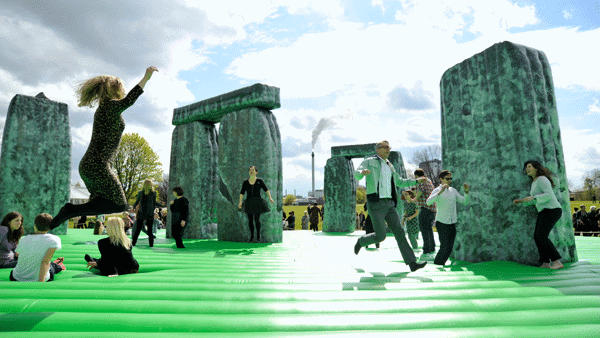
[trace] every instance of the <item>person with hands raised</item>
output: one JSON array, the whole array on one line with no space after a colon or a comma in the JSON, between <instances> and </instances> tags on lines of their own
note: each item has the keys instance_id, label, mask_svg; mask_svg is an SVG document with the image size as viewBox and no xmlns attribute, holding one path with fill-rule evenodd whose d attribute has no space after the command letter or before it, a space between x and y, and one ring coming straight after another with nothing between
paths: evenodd
<instances>
[{"instance_id":1,"label":"person with hands raised","mask_svg":"<svg viewBox=\"0 0 600 338\"><path fill-rule=\"evenodd\" d=\"M560 259L562 258L549 238L549 233L562 216L562 209L552 189L555 185L552 178L552 173L539 162L534 160L530 160L524 163L524 171L532 180L532 184L529 196L522 199L517 199L512 202L516 205L521 204L525 206L534 205L538 211L538 215L534 232L534 239L540 256L539 262L542 268L560 269L564 267Z\"/></svg>"},{"instance_id":2,"label":"person with hands raised","mask_svg":"<svg viewBox=\"0 0 600 338\"><path fill-rule=\"evenodd\" d=\"M405 264L409 265L411 271L415 271L424 267L427 263L418 263L413 251L405 236L401 224L401 220L396 210L397 202L397 187L408 187L416 185L424 179L416 180L401 178L388 158L390 154L391 148L388 141L381 141L375 145L376 156L365 159L354 173L354 179L359 180L366 176L367 198L369 209L369 214L372 220L374 232L360 237L354 247L354 251L357 255L361 248L373 244L379 243L387 238L386 225L392 230Z\"/></svg>"},{"instance_id":3,"label":"person with hands raised","mask_svg":"<svg viewBox=\"0 0 600 338\"><path fill-rule=\"evenodd\" d=\"M271 194L263 180L257 177L258 171L257 166L250 166L249 171L249 178L243 182L241 191L240 191L238 208L247 214L249 227L251 235L250 242L254 241L254 224L256 224L257 241L260 241L260 228L261 230L260 215L264 213L271 211L266 201L261 196L261 188L267 194L271 203L274 203ZM247 198L243 201L244 193L247 193Z\"/></svg>"},{"instance_id":4,"label":"person with hands raised","mask_svg":"<svg viewBox=\"0 0 600 338\"><path fill-rule=\"evenodd\" d=\"M457 201L466 206L469 202L469 194L470 188L468 184L464 183L463 188L465 193L464 197L455 189L450 186L452 182L452 173L447 170L443 170L439 175L442 184L433 190L426 202L428 206L436 202L437 207L437 211L435 220L440 242L440 248L434 260L434 264L439 265L445 265L452 251L456 235L457 212L456 209Z\"/></svg>"},{"instance_id":5,"label":"person with hands raised","mask_svg":"<svg viewBox=\"0 0 600 338\"><path fill-rule=\"evenodd\" d=\"M116 154L125 126L125 122L121 114L136 102L147 82L158 69L152 66L147 68L141 81L126 95L123 82L120 78L109 75L96 76L81 83L77 88L78 102L79 107L93 107L96 103L98 107L95 113L90 144L80 163L79 168L80 175L87 189L90 193L89 202L77 205L66 203L52 221L50 228L54 229L69 219L77 216L119 213L127 210L128 203L120 181L111 166L111 162Z\"/></svg>"}]
</instances>

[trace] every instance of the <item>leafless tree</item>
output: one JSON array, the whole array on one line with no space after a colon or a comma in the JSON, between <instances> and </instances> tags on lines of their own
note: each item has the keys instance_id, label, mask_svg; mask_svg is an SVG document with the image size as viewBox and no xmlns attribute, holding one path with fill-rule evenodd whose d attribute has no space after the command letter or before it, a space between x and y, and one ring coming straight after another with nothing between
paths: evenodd
<instances>
[{"instance_id":1,"label":"leafless tree","mask_svg":"<svg viewBox=\"0 0 600 338\"><path fill-rule=\"evenodd\" d=\"M422 147L413 153L412 159L412 163L425 171L425 175L433 182L434 186L438 186L441 183L438 177L439 173L443 170L442 165L441 159L442 157L441 146L436 144Z\"/></svg>"}]
</instances>

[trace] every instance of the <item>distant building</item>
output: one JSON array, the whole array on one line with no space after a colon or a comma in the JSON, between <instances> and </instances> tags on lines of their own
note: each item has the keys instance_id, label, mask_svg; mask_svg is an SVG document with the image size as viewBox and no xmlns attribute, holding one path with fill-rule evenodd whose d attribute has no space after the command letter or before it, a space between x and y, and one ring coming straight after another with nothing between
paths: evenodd
<instances>
[{"instance_id":1,"label":"distant building","mask_svg":"<svg viewBox=\"0 0 600 338\"><path fill-rule=\"evenodd\" d=\"M312 197L319 198L323 198L324 196L324 190L322 189L318 190L315 190L314 196L310 196Z\"/></svg>"},{"instance_id":2,"label":"distant building","mask_svg":"<svg viewBox=\"0 0 600 338\"><path fill-rule=\"evenodd\" d=\"M87 189L83 186L82 186L78 184L76 185L71 185L70 188L70 193L69 202L73 204L83 204L88 202L90 194Z\"/></svg>"}]
</instances>

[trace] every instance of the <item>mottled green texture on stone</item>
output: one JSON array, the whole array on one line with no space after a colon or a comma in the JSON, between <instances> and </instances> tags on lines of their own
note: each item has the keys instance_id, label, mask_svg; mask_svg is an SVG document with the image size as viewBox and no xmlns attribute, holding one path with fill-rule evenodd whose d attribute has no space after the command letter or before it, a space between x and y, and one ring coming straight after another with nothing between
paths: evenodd
<instances>
[{"instance_id":1,"label":"mottled green texture on stone","mask_svg":"<svg viewBox=\"0 0 600 338\"><path fill-rule=\"evenodd\" d=\"M372 156L375 154L375 150L376 142L371 144L367 144L344 146L339 146L331 147L331 157L335 157L342 156L349 158L358 158L368 156L366 155Z\"/></svg>"},{"instance_id":2,"label":"mottled green texture on stone","mask_svg":"<svg viewBox=\"0 0 600 338\"><path fill-rule=\"evenodd\" d=\"M2 141L2 151L0 161L0 218L10 211L19 211L24 217L24 227L27 234L34 233L34 218L41 213L57 214L61 207L69 201L70 183L71 143L67 104L30 96L16 95L11 101L8 111ZM53 234L62 235L67 234L67 222L51 231Z\"/></svg>"},{"instance_id":3,"label":"mottled green texture on stone","mask_svg":"<svg viewBox=\"0 0 600 338\"><path fill-rule=\"evenodd\" d=\"M178 186L183 188L185 197L189 200L189 218L183 233L183 238L204 239L212 239L217 237L216 227L217 219L216 213L220 179L217 171L218 157L218 147L216 130L213 123L193 122L188 124L176 126L173 132L170 167L169 198L173 200L172 189ZM171 238L171 219L169 214L167 224L167 236Z\"/></svg>"},{"instance_id":4,"label":"mottled green texture on stone","mask_svg":"<svg viewBox=\"0 0 600 338\"><path fill-rule=\"evenodd\" d=\"M453 186L460 189L464 181L471 185L471 203L468 207L459 206L456 243L451 257L470 262L505 260L534 265L539 257L533 238L537 214L534 206L525 207L513 205L512 200L529 196L531 181L522 171L524 162L529 159L537 159L555 174L554 181L556 185L554 192L562 206L563 216L549 235L565 262L578 261L571 221L567 182L557 109L550 66L544 53L535 49L503 41L451 68L445 72L441 80L442 132L442 149L444 168L453 172Z\"/></svg>"},{"instance_id":5,"label":"mottled green texture on stone","mask_svg":"<svg viewBox=\"0 0 600 338\"><path fill-rule=\"evenodd\" d=\"M258 108L249 108L229 113L222 118L219 130L219 145L218 168L223 183L220 188L221 193L218 199L217 215L218 219L218 240L223 241L243 242L249 240L250 234L246 214L238 211L239 196L243 181L249 178L249 167L253 165L258 168L258 177L264 181L270 192L275 203L271 204L265 192L260 192L269 204L271 211L261 215L261 241L268 243L280 243L282 239L282 160L281 137L278 125L275 117L270 111Z\"/></svg>"},{"instance_id":6,"label":"mottled green texture on stone","mask_svg":"<svg viewBox=\"0 0 600 338\"><path fill-rule=\"evenodd\" d=\"M351 232L355 231L356 221L355 215L356 211L356 196L357 182L354 176L354 167L352 161L345 157L333 157L328 159L325 167L324 176L325 184L324 188L325 202L325 210L323 224L323 232Z\"/></svg>"},{"instance_id":7,"label":"mottled green texture on stone","mask_svg":"<svg viewBox=\"0 0 600 338\"><path fill-rule=\"evenodd\" d=\"M237 111L251 107L262 108L268 110L276 109L281 107L280 100L280 88L260 84L254 84L254 85L240 89L182 107L174 109L173 124L178 125L189 123L193 121L202 121L215 123L219 123L224 115L233 111Z\"/></svg>"}]
</instances>

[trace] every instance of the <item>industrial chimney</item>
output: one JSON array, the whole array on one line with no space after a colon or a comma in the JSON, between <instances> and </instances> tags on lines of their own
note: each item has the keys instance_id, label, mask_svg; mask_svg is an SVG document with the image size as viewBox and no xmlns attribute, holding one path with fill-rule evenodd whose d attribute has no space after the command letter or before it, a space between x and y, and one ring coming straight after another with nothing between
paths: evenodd
<instances>
[{"instance_id":1,"label":"industrial chimney","mask_svg":"<svg viewBox=\"0 0 600 338\"><path fill-rule=\"evenodd\" d=\"M312 197L315 197L315 169L314 154L314 150L312 153Z\"/></svg>"}]
</instances>

